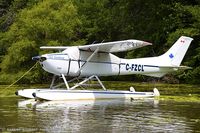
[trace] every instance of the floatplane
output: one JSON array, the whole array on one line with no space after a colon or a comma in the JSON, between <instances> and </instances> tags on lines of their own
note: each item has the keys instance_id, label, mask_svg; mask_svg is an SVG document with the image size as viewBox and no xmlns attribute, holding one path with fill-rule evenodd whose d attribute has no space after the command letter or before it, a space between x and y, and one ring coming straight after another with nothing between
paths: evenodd
<instances>
[{"instance_id":1,"label":"floatplane","mask_svg":"<svg viewBox=\"0 0 200 133\"><path fill-rule=\"evenodd\" d=\"M43 46L39 48L44 49L58 50L59 52L55 53L45 54L40 56L36 56L31 59L38 61L43 69L48 72L54 74L50 87L51 88L45 89L28 89L18 90L15 95L21 96L27 98L33 98L41 100L66 100L101 99L107 99L122 98L126 99L133 98L141 98L159 96L159 92L155 87L153 92L137 92L132 86L128 91L120 90L107 90L99 78L101 76L125 75L138 74L156 77L161 77L168 73L176 71L179 69L187 69L190 67L180 65L185 55L187 50L193 39L185 36L181 36L173 45L167 52L162 55L154 57L141 58L133 59L125 59L117 57L113 53L132 50L145 46L152 45L151 43L139 40L133 40L135 39L128 40L109 42L99 43L81 46ZM86 90L76 89L88 81L93 79L96 79L98 83L99 83L103 90ZM62 78L66 87L65 89L60 89L54 84L56 76ZM82 81L70 87L69 82L66 77L80 78L84 78Z\"/></svg>"}]
</instances>

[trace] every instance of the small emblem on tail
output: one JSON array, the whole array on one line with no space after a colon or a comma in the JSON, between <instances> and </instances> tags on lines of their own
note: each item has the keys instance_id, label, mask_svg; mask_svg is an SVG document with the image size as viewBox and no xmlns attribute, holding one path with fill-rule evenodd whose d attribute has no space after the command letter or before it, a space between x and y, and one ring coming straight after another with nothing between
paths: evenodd
<instances>
[{"instance_id":1,"label":"small emblem on tail","mask_svg":"<svg viewBox=\"0 0 200 133\"><path fill-rule=\"evenodd\" d=\"M171 59L175 56L171 53L169 56Z\"/></svg>"}]
</instances>

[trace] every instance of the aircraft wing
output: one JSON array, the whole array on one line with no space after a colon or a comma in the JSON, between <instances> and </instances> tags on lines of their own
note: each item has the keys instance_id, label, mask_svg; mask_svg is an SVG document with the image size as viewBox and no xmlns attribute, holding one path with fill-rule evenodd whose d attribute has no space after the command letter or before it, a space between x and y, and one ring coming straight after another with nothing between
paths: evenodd
<instances>
[{"instance_id":1,"label":"aircraft wing","mask_svg":"<svg viewBox=\"0 0 200 133\"><path fill-rule=\"evenodd\" d=\"M68 48L68 46L43 46L39 48L41 49L45 49L58 50L64 50Z\"/></svg>"},{"instance_id":2,"label":"aircraft wing","mask_svg":"<svg viewBox=\"0 0 200 133\"><path fill-rule=\"evenodd\" d=\"M100 43L87 45L81 46L79 46L80 51L81 50L90 51L95 51L98 47L98 51L101 52L109 52L111 53L116 52L120 52L136 49L144 46L151 45L153 44L147 42L138 40L133 40L133 39L131 40L116 41L112 42Z\"/></svg>"},{"instance_id":3,"label":"aircraft wing","mask_svg":"<svg viewBox=\"0 0 200 133\"><path fill-rule=\"evenodd\" d=\"M133 40L129 40L117 41L111 42L99 43L87 45L81 46L43 46L39 48L44 49L49 49L64 50L70 47L77 47L81 50L88 51L92 51L92 52L96 50L97 48L98 50L98 52L107 52L111 53L116 52L120 52L127 51L139 48L144 46L151 45L152 45L151 43L143 41L137 40L135 40L131 39Z\"/></svg>"}]
</instances>

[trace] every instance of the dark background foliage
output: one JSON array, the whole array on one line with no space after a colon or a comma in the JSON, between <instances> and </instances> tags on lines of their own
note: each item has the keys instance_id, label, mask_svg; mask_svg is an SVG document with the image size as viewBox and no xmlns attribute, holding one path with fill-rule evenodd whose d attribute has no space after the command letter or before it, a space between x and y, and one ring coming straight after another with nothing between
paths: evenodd
<instances>
[{"instance_id":1,"label":"dark background foliage","mask_svg":"<svg viewBox=\"0 0 200 133\"><path fill-rule=\"evenodd\" d=\"M122 40L125 39L136 39L148 41L153 43L153 46L116 54L121 57L132 58L155 56L159 55L165 52L179 37L183 35L192 37L194 40L187 53L182 64L193 67L193 70L180 71L175 74L169 74L161 79L157 79L139 75L124 76L118 77L112 77L112 80L123 80L146 81L152 80L155 81L164 81L170 83L186 83L199 84L200 70L200 46L200 0L135 0L103 0L99 1L95 0L42 0L0 0L0 70L0 82L1 84L13 82L32 66L35 62L31 60L31 57L46 52L40 50L39 47L44 45L55 46L64 45L68 46L73 45L81 45L90 44L94 42ZM49 82L49 80L52 75L45 72L38 65L34 70L21 80L21 83L40 83Z\"/></svg>"}]
</instances>

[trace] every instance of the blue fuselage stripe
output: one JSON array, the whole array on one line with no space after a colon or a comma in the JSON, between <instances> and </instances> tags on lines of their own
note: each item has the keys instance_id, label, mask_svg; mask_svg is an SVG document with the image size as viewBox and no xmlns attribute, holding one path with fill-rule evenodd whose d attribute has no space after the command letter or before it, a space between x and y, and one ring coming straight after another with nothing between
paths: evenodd
<instances>
[{"instance_id":1,"label":"blue fuselage stripe","mask_svg":"<svg viewBox=\"0 0 200 133\"><path fill-rule=\"evenodd\" d=\"M158 68L160 66L148 65L144 65L144 67L154 67Z\"/></svg>"},{"instance_id":2,"label":"blue fuselage stripe","mask_svg":"<svg viewBox=\"0 0 200 133\"><path fill-rule=\"evenodd\" d=\"M108 62L96 61L88 61L91 63L97 63L110 64L122 65L126 65L126 63L120 63L120 64L112 62ZM144 65L144 67L153 67L156 68L154 67L158 68L160 66L150 65ZM78 62L84 62L84 63L87 61L83 60L76 60L72 59L70 61L78 61L76 62L80 61ZM50 59L53 60L61 60L68 61L70 60L68 59Z\"/></svg>"}]
</instances>

